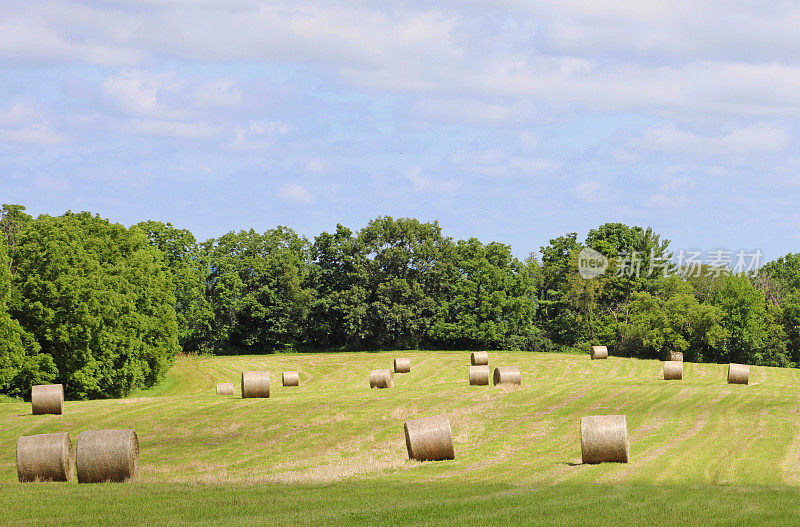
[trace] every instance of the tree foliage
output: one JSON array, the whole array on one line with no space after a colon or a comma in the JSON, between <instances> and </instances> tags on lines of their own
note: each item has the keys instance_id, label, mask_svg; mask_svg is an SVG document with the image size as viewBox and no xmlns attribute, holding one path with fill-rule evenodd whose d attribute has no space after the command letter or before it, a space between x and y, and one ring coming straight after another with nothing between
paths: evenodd
<instances>
[{"instance_id":1,"label":"tree foliage","mask_svg":"<svg viewBox=\"0 0 800 527\"><path fill-rule=\"evenodd\" d=\"M452 269L444 276L452 276L451 285L443 295L428 335L440 345L460 347L466 349L494 348L509 349L535 349L539 344L539 330L533 325L537 304L534 278L520 261L513 257L510 246L498 243L484 244L474 238L465 241L461 239L450 252L452 256Z\"/></svg>"},{"instance_id":2,"label":"tree foliage","mask_svg":"<svg viewBox=\"0 0 800 527\"><path fill-rule=\"evenodd\" d=\"M219 353L256 352L281 350L298 342L314 292L304 287L305 277L308 271L309 250L307 241L288 228L280 227L260 234L253 230L227 234L202 244L209 264L209 273L206 279L206 290L213 315L208 340L209 348Z\"/></svg>"},{"instance_id":3,"label":"tree foliage","mask_svg":"<svg viewBox=\"0 0 800 527\"><path fill-rule=\"evenodd\" d=\"M49 357L38 354L40 348L31 334L25 331L16 319L12 318L8 310L8 304L11 296L12 278L6 237L0 235L0 393L16 396L25 396L33 384L51 383L55 375L55 367Z\"/></svg>"},{"instance_id":4,"label":"tree foliage","mask_svg":"<svg viewBox=\"0 0 800 527\"><path fill-rule=\"evenodd\" d=\"M668 352L675 351L682 352L686 361L701 361L709 358L716 345L729 337L729 332L723 325L724 313L719 307L701 303L689 292L679 292L663 297L642 291L636 292L628 305L629 315L627 321L621 328L619 346L624 355L655 359L665 359Z\"/></svg>"},{"instance_id":5,"label":"tree foliage","mask_svg":"<svg viewBox=\"0 0 800 527\"><path fill-rule=\"evenodd\" d=\"M585 349L591 344L605 344L617 355L662 359L671 351L682 351L687 360L800 366L800 253L777 258L757 274L735 275L730 270L700 266L693 274L672 265L669 241L651 229L609 222L589 231L582 242L574 232L555 237L537 253L520 261L507 244L446 237L438 223L405 218L378 217L356 231L342 225L309 241L288 228L231 232L199 243L188 229L148 220L128 229L87 213L30 217L20 205L4 205L0 214L0 393L26 397L33 383L63 382L70 397L104 397L124 395L134 389L153 385L164 373L178 350L220 354L277 352L289 349L386 349L403 348L565 350ZM589 248L607 258L607 271L589 279L579 273L580 253Z\"/></svg>"},{"instance_id":6,"label":"tree foliage","mask_svg":"<svg viewBox=\"0 0 800 527\"><path fill-rule=\"evenodd\" d=\"M164 375L178 350L173 285L161 252L149 245L145 236L137 229L130 230L87 213L67 213L60 217L40 216L22 231L13 250L16 267L14 286L17 292L10 310L26 331L32 334L41 348L38 354L44 373L54 373L54 380L64 384L66 393L73 397L101 397L125 395L134 389L153 385Z\"/></svg>"},{"instance_id":7,"label":"tree foliage","mask_svg":"<svg viewBox=\"0 0 800 527\"><path fill-rule=\"evenodd\" d=\"M148 237L151 244L162 252L173 282L176 300L175 309L177 320L179 345L185 351L196 351L201 350L208 337L213 319L213 313L206 294L206 279L209 273L209 265L201 248L189 230L175 228L172 224L153 221L147 221L136 224Z\"/></svg>"}]
</instances>

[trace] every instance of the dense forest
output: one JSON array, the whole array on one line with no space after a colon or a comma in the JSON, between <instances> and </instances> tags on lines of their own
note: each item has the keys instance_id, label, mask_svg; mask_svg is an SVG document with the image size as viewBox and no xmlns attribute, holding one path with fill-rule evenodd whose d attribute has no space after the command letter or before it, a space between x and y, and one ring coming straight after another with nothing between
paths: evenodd
<instances>
[{"instance_id":1,"label":"dense forest","mask_svg":"<svg viewBox=\"0 0 800 527\"><path fill-rule=\"evenodd\" d=\"M610 222L590 231L582 243L575 232L561 235L521 262L507 244L446 238L437 222L379 217L355 232L341 225L310 240L283 226L270 230L233 232L199 243L189 230L149 220L128 228L85 212L32 218L21 205L3 205L0 227L0 393L26 397L32 384L61 382L71 398L115 397L159 382L179 351L212 354L274 353L287 350L452 349L506 349L544 351L586 350L590 344L606 344L614 355L662 359L668 351L682 351L688 361L734 362L793 367L800 365L800 252L776 259L755 272L736 272L728 267L693 264L691 271L675 262L667 240L648 229ZM607 258L606 272L587 280L579 271L580 256L587 247ZM646 256L633 267L631 255Z\"/></svg>"}]
</instances>

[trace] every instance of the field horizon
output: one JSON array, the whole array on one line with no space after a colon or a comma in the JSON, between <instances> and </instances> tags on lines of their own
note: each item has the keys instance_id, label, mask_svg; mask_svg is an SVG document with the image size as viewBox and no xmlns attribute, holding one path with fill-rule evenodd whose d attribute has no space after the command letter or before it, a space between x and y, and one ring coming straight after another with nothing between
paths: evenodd
<instances>
[{"instance_id":1,"label":"field horizon","mask_svg":"<svg viewBox=\"0 0 800 527\"><path fill-rule=\"evenodd\" d=\"M521 387L468 385L469 352L405 351L180 357L161 384L126 399L67 401L63 416L31 416L30 403L0 402L0 503L8 512L0 521L18 525L52 522L71 524L124 523L145 524L156 515L163 524L207 523L244 524L267 520L285 524L359 524L383 522L414 524L457 524L470 521L499 524L522 520L531 524L607 523L658 524L797 523L800 517L795 505L800 497L800 370L751 366L750 385L727 385L724 364L685 363L683 381L663 381L661 361L618 358L592 362L587 355L490 351L490 366L518 366L523 374ZM69 431L73 444L81 430L135 428L141 445L139 477L125 484L17 483L14 446L19 435ZM630 441L630 463L583 465L580 458L579 420L582 415L626 414ZM402 424L410 418L447 414L453 430L456 460L420 463L407 458ZM240 399L240 371L269 369L272 387L270 399ZM393 357L411 357L411 373L395 375L394 389L369 389L369 370L391 367ZM300 370L300 387L281 387L280 373L287 370ZM234 382L236 396L216 396L217 382Z\"/></svg>"}]
</instances>

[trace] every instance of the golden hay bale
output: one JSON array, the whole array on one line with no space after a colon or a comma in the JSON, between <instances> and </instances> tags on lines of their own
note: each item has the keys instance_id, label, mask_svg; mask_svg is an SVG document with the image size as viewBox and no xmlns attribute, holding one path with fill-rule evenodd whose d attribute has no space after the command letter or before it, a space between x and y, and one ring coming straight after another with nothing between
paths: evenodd
<instances>
[{"instance_id":1,"label":"golden hay bale","mask_svg":"<svg viewBox=\"0 0 800 527\"><path fill-rule=\"evenodd\" d=\"M77 479L79 483L116 482L122 482L135 477L138 471L139 453L138 437L135 430L98 430L81 432L77 437L76 458Z\"/></svg>"},{"instance_id":2,"label":"golden hay bale","mask_svg":"<svg viewBox=\"0 0 800 527\"><path fill-rule=\"evenodd\" d=\"M270 371L246 371L241 374L242 379L241 386L242 398L270 398Z\"/></svg>"},{"instance_id":3,"label":"golden hay bale","mask_svg":"<svg viewBox=\"0 0 800 527\"><path fill-rule=\"evenodd\" d=\"M474 366L488 365L489 359L488 352L484 351L478 352L471 352L471 364Z\"/></svg>"},{"instance_id":4,"label":"golden hay bale","mask_svg":"<svg viewBox=\"0 0 800 527\"><path fill-rule=\"evenodd\" d=\"M731 363L729 366L728 373L727 382L733 384L748 384L749 380L749 376L750 366L741 364Z\"/></svg>"},{"instance_id":5,"label":"golden hay bale","mask_svg":"<svg viewBox=\"0 0 800 527\"><path fill-rule=\"evenodd\" d=\"M16 454L17 470L19 482L46 481L68 481L72 479L73 473L73 463L71 443L68 433L50 433L18 437Z\"/></svg>"},{"instance_id":6,"label":"golden hay bale","mask_svg":"<svg viewBox=\"0 0 800 527\"><path fill-rule=\"evenodd\" d=\"M503 383L521 385L521 374L519 368L515 366L508 366L504 367L496 367L494 371L493 380L495 385Z\"/></svg>"},{"instance_id":7,"label":"golden hay bale","mask_svg":"<svg viewBox=\"0 0 800 527\"><path fill-rule=\"evenodd\" d=\"M488 365L479 365L477 366L470 366L469 371L469 381L470 385L488 385L490 378L490 369Z\"/></svg>"},{"instance_id":8,"label":"golden hay bale","mask_svg":"<svg viewBox=\"0 0 800 527\"><path fill-rule=\"evenodd\" d=\"M394 373L406 373L410 372L411 367L411 363L410 358L394 358Z\"/></svg>"},{"instance_id":9,"label":"golden hay bale","mask_svg":"<svg viewBox=\"0 0 800 527\"><path fill-rule=\"evenodd\" d=\"M618 462L627 463L629 458L629 445L626 415L598 415L582 417L580 423L582 462L591 464L605 462Z\"/></svg>"},{"instance_id":10,"label":"golden hay bale","mask_svg":"<svg viewBox=\"0 0 800 527\"><path fill-rule=\"evenodd\" d=\"M591 346L590 355L591 359L595 360L596 359L608 359L608 351L606 346Z\"/></svg>"},{"instance_id":11,"label":"golden hay bale","mask_svg":"<svg viewBox=\"0 0 800 527\"><path fill-rule=\"evenodd\" d=\"M287 371L282 373L282 382L283 386L299 386L299 371Z\"/></svg>"},{"instance_id":12,"label":"golden hay bale","mask_svg":"<svg viewBox=\"0 0 800 527\"><path fill-rule=\"evenodd\" d=\"M669 361L676 361L683 362L684 358L683 357L683 353L681 352L675 351L671 351L667 353L667 357L666 360Z\"/></svg>"},{"instance_id":13,"label":"golden hay bale","mask_svg":"<svg viewBox=\"0 0 800 527\"><path fill-rule=\"evenodd\" d=\"M233 383L220 383L216 385L216 391L217 395L234 395L234 387Z\"/></svg>"},{"instance_id":14,"label":"golden hay bale","mask_svg":"<svg viewBox=\"0 0 800 527\"><path fill-rule=\"evenodd\" d=\"M409 458L420 461L454 459L454 449L450 424L446 416L442 415L428 417L406 421L404 427L406 443Z\"/></svg>"},{"instance_id":15,"label":"golden hay bale","mask_svg":"<svg viewBox=\"0 0 800 527\"><path fill-rule=\"evenodd\" d=\"M679 361L664 361L664 380L681 380L683 373L683 362Z\"/></svg>"},{"instance_id":16,"label":"golden hay bale","mask_svg":"<svg viewBox=\"0 0 800 527\"><path fill-rule=\"evenodd\" d=\"M392 370L388 369L380 369L376 370L372 370L369 377L370 383L370 388L390 388L394 386L394 378Z\"/></svg>"},{"instance_id":17,"label":"golden hay bale","mask_svg":"<svg viewBox=\"0 0 800 527\"><path fill-rule=\"evenodd\" d=\"M34 415L45 414L54 414L61 415L63 412L64 392L62 384L51 384L49 385L33 385L31 393L32 412Z\"/></svg>"}]
</instances>

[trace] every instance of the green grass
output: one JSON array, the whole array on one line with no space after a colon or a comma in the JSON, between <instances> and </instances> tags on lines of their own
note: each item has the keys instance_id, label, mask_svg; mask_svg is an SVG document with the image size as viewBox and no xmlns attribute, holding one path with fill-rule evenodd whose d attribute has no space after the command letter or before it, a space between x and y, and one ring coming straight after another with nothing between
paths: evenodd
<instances>
[{"instance_id":1,"label":"green grass","mask_svg":"<svg viewBox=\"0 0 800 527\"><path fill-rule=\"evenodd\" d=\"M263 523L296 524L507 524L513 521L528 524L800 524L800 415L798 370L752 367L750 386L725 384L726 365L685 363L684 381L661 381L661 362L613 358L602 362L571 354L490 353L491 365L519 365L524 384L517 388L468 386L468 352L400 352L181 358L161 385L125 400L66 402L64 416L32 416L29 403L0 402L0 522L18 525L59 522L77 524L244 524ZM128 484L79 485L74 483L17 484L14 447L18 436L68 430L74 440L81 430L134 427L140 438L140 476ZM583 414L627 414L631 463L581 466L578 424ZM450 416L456 448L454 461L420 463L407 460L403 432L404 420L439 413ZM272 372L272 397L265 400L215 396L215 383L233 381L238 389L240 370L267 369ZM369 390L368 371L389 366L395 356L411 356L412 372L397 376L394 390ZM280 387L281 370L300 369L301 387Z\"/></svg>"}]
</instances>

